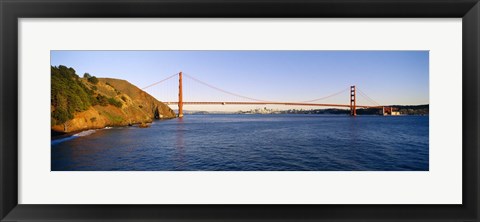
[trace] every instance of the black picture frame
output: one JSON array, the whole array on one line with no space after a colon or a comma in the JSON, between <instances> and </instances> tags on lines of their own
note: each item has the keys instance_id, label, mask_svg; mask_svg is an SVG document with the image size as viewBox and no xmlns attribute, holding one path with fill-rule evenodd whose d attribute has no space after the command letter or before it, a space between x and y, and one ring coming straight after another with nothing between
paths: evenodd
<instances>
[{"instance_id":1,"label":"black picture frame","mask_svg":"<svg viewBox=\"0 0 480 222\"><path fill-rule=\"evenodd\" d=\"M352 221L479 221L479 138L479 74L480 6L477 0L287 0L145 0L141 1L129 0L110 1L78 0L0 0L0 26L1 32L0 43L1 47L0 62L1 71L0 80L0 133L0 215L1 221L134 221L196 221ZM75 18L79 17L98 18L147 17L206 17L221 18L232 17L285 18L302 17L397 18L436 18L451 17L462 18L463 70L462 82L463 104L463 205L457 205L30 205L18 204L18 99L18 18L53 18Z\"/></svg>"}]
</instances>

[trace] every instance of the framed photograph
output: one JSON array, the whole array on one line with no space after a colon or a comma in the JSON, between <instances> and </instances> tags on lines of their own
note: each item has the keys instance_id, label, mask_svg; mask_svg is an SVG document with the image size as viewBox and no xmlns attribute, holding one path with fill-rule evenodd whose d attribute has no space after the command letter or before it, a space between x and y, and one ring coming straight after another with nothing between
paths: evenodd
<instances>
[{"instance_id":1,"label":"framed photograph","mask_svg":"<svg viewBox=\"0 0 480 222\"><path fill-rule=\"evenodd\" d=\"M475 0L457 1L429 0L399 1L339 1L323 0L301 1L162 1L95 1L83 0L39 1L1 1L1 31L0 194L0 221L93 221L97 220L210 221L366 221L479 221L479 207L479 121L479 3Z\"/></svg>"}]
</instances>

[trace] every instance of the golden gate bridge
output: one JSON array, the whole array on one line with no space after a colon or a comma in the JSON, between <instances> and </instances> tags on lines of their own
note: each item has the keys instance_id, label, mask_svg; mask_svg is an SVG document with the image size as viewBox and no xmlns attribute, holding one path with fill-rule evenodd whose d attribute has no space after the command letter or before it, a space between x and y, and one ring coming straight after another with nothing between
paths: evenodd
<instances>
[{"instance_id":1,"label":"golden gate bridge","mask_svg":"<svg viewBox=\"0 0 480 222\"><path fill-rule=\"evenodd\" d=\"M354 85L335 93L319 98L311 100L299 102L287 102L269 101L261 100L245 96L230 92L207 83L185 73L180 72L172 75L164 79L142 88L144 90L151 88L175 77L178 76L178 101L173 101L163 102L169 105L178 105L178 117L183 117L183 106L186 105L274 105L297 106L326 107L334 107L349 108L351 116L357 116L357 108L371 108L378 109L382 111L380 114L391 113L394 108L381 105L360 90ZM217 91L237 97L245 99L250 101L183 101L183 78L184 76L194 81ZM345 104L327 103L315 103L318 101L333 97L348 92L349 90L349 103ZM361 96L375 105L361 105L357 104L357 93Z\"/></svg>"}]
</instances>

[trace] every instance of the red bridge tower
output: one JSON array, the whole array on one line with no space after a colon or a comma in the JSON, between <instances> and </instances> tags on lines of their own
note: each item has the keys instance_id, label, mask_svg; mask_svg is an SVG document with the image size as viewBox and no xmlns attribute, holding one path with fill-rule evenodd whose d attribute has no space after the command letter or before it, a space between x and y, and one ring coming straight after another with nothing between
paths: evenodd
<instances>
[{"instance_id":1,"label":"red bridge tower","mask_svg":"<svg viewBox=\"0 0 480 222\"><path fill-rule=\"evenodd\" d=\"M179 86L178 103L178 116L179 118L183 117L183 98L182 81L182 72L179 72Z\"/></svg>"},{"instance_id":2,"label":"red bridge tower","mask_svg":"<svg viewBox=\"0 0 480 222\"><path fill-rule=\"evenodd\" d=\"M356 90L355 85L354 85L350 87L351 91L350 89L350 106L351 116L356 116Z\"/></svg>"}]
</instances>

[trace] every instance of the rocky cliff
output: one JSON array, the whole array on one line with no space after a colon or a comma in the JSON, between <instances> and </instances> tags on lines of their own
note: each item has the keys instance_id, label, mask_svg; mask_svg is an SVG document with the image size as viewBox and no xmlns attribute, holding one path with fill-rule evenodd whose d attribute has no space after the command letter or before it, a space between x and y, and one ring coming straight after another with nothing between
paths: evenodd
<instances>
[{"instance_id":1,"label":"rocky cliff","mask_svg":"<svg viewBox=\"0 0 480 222\"><path fill-rule=\"evenodd\" d=\"M89 129L103 128L109 126L124 126L151 122L155 119L160 119L175 118L175 113L166 105L127 81L118 79L106 78L98 78L85 74L84 78L80 78L75 74L73 68L59 67L52 67L52 103L51 107L52 131L58 133L65 133L79 131Z\"/></svg>"}]
</instances>

